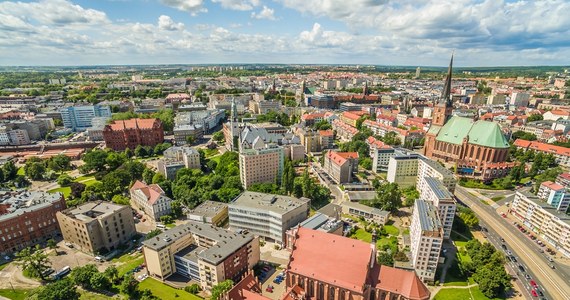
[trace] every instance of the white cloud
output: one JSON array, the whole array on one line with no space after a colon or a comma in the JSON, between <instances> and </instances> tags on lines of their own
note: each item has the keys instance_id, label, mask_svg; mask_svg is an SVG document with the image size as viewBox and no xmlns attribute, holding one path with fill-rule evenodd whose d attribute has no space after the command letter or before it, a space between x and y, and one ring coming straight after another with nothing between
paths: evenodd
<instances>
[{"instance_id":1,"label":"white cloud","mask_svg":"<svg viewBox=\"0 0 570 300\"><path fill-rule=\"evenodd\" d=\"M274 15L274 9L268 8L267 6L263 6L262 10L258 13L252 12L251 15L252 18L259 19L276 20L276 18Z\"/></svg>"},{"instance_id":2,"label":"white cloud","mask_svg":"<svg viewBox=\"0 0 570 300\"><path fill-rule=\"evenodd\" d=\"M246 11L251 10L255 7L260 5L260 0L212 0L213 3L218 3L224 8L234 10Z\"/></svg>"},{"instance_id":3,"label":"white cloud","mask_svg":"<svg viewBox=\"0 0 570 300\"><path fill-rule=\"evenodd\" d=\"M0 3L0 14L7 15L25 20L33 20L44 24L56 26L63 26L71 24L101 24L109 22L105 13L92 9L85 9L66 0L41 0L43 1L26 3L20 2L11 2L9 1Z\"/></svg>"},{"instance_id":4,"label":"white cloud","mask_svg":"<svg viewBox=\"0 0 570 300\"><path fill-rule=\"evenodd\" d=\"M183 23L175 23L171 18L171 17L165 15L161 15L158 20L158 27L161 29L170 31L174 31L183 30L185 26L184 25Z\"/></svg>"},{"instance_id":5,"label":"white cloud","mask_svg":"<svg viewBox=\"0 0 570 300\"><path fill-rule=\"evenodd\" d=\"M160 0L163 4L177 9L181 11L185 11L190 13L193 17L199 13L207 12L207 10L203 5L203 0Z\"/></svg>"}]
</instances>

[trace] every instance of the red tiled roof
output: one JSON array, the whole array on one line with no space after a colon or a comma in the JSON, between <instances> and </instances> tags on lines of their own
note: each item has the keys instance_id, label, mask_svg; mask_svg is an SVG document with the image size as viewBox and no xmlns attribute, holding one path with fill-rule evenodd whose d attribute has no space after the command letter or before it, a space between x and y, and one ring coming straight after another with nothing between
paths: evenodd
<instances>
[{"instance_id":1,"label":"red tiled roof","mask_svg":"<svg viewBox=\"0 0 570 300\"><path fill-rule=\"evenodd\" d=\"M558 191L559 190L563 190L564 188L564 187L558 184L551 181L546 181L542 183L541 186L544 186L552 190Z\"/></svg>"},{"instance_id":2,"label":"red tiled roof","mask_svg":"<svg viewBox=\"0 0 570 300\"><path fill-rule=\"evenodd\" d=\"M343 117L353 120L357 120L361 117L360 115L353 112L343 112L342 115Z\"/></svg>"},{"instance_id":3,"label":"red tiled roof","mask_svg":"<svg viewBox=\"0 0 570 300\"><path fill-rule=\"evenodd\" d=\"M519 139L514 141L514 146L532 150L564 156L570 156L570 148L562 147L535 141L530 141Z\"/></svg>"},{"instance_id":4,"label":"red tiled roof","mask_svg":"<svg viewBox=\"0 0 570 300\"><path fill-rule=\"evenodd\" d=\"M227 292L229 300L268 300L270 299L261 295L262 291L259 287L259 283L252 273L248 273L244 278L235 285Z\"/></svg>"},{"instance_id":5,"label":"red tiled roof","mask_svg":"<svg viewBox=\"0 0 570 300\"><path fill-rule=\"evenodd\" d=\"M325 115L325 113L312 113L308 114L305 114L301 116L301 119L304 120L311 120L319 118L323 118Z\"/></svg>"},{"instance_id":6,"label":"red tiled roof","mask_svg":"<svg viewBox=\"0 0 570 300\"><path fill-rule=\"evenodd\" d=\"M370 136L367 140L367 142L371 148L372 147L379 149L391 149L392 147L379 140L378 140L372 136Z\"/></svg>"},{"instance_id":7,"label":"red tiled roof","mask_svg":"<svg viewBox=\"0 0 570 300\"><path fill-rule=\"evenodd\" d=\"M338 155L346 159L352 158L355 159L359 158L359 154L356 152L336 152Z\"/></svg>"},{"instance_id":8,"label":"red tiled roof","mask_svg":"<svg viewBox=\"0 0 570 300\"><path fill-rule=\"evenodd\" d=\"M115 130L122 130L126 128L129 129L139 128L142 129L152 129L154 126L156 121L160 123L160 120L158 119L153 118L149 119L144 119L136 118L134 119L112 121L114 122L108 125L107 125L110 129Z\"/></svg>"},{"instance_id":9,"label":"red tiled roof","mask_svg":"<svg viewBox=\"0 0 570 300\"><path fill-rule=\"evenodd\" d=\"M132 191L137 190L141 190L147 198L147 202L151 205L153 205L160 197L164 192L160 187L160 186L156 184L146 185L146 184L142 182L137 180L133 185L130 190Z\"/></svg>"},{"instance_id":10,"label":"red tiled roof","mask_svg":"<svg viewBox=\"0 0 570 300\"><path fill-rule=\"evenodd\" d=\"M570 173L563 173L558 176L561 177L563 179L570 180Z\"/></svg>"},{"instance_id":11,"label":"red tiled roof","mask_svg":"<svg viewBox=\"0 0 570 300\"><path fill-rule=\"evenodd\" d=\"M358 240L330 234L323 232L300 227L297 232L287 271L294 273L359 293L362 293L367 280L368 267L372 254L372 250L369 244Z\"/></svg>"},{"instance_id":12,"label":"red tiled roof","mask_svg":"<svg viewBox=\"0 0 570 300\"><path fill-rule=\"evenodd\" d=\"M334 131L332 130L319 130L319 135L324 136L332 136L334 135Z\"/></svg>"},{"instance_id":13,"label":"red tiled roof","mask_svg":"<svg viewBox=\"0 0 570 300\"><path fill-rule=\"evenodd\" d=\"M401 295L406 298L412 300L429 299L430 293L426 286L422 282L415 272L412 272L383 265L380 268L378 279L378 283L376 284L376 288L383 290L392 292Z\"/></svg>"}]
</instances>

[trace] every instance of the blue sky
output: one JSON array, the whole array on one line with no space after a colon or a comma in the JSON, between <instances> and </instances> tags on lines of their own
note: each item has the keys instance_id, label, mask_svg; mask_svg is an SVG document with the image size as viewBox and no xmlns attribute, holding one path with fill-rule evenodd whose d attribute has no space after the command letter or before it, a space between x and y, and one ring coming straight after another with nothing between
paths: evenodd
<instances>
[{"instance_id":1,"label":"blue sky","mask_svg":"<svg viewBox=\"0 0 570 300\"><path fill-rule=\"evenodd\" d=\"M0 1L0 65L80 65L186 63L190 64L211 63L309 63L411 65L446 65L450 53L455 49L457 66L536 65L566 65L570 56L570 2L561 0L526 1L476 0L19 0Z\"/></svg>"}]
</instances>

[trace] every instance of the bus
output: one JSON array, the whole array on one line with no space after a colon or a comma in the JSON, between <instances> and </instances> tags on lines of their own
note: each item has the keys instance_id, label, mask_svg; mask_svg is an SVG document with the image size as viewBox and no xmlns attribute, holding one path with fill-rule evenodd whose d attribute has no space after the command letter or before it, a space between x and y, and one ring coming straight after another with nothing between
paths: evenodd
<instances>
[{"instance_id":1,"label":"bus","mask_svg":"<svg viewBox=\"0 0 570 300\"><path fill-rule=\"evenodd\" d=\"M57 280L58 280L64 277L70 273L71 272L71 268L69 266L65 266L55 274L53 276L54 279Z\"/></svg>"}]
</instances>

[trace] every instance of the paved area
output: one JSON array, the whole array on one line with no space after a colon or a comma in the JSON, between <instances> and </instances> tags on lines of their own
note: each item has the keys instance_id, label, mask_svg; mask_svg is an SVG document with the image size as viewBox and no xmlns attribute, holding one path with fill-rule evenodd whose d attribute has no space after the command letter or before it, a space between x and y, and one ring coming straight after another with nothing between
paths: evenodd
<instances>
[{"instance_id":1,"label":"paved area","mask_svg":"<svg viewBox=\"0 0 570 300\"><path fill-rule=\"evenodd\" d=\"M500 216L492 206L481 203L476 191L457 186L456 195L459 199L473 210L483 222L499 236L504 238L505 242L519 258L520 264L525 264L527 271L543 289L547 295L549 299L570 299L570 291L569 278L562 272L550 268L548 262L544 256L539 253L536 245L528 242L528 240L506 220Z\"/></svg>"},{"instance_id":2,"label":"paved area","mask_svg":"<svg viewBox=\"0 0 570 300\"><path fill-rule=\"evenodd\" d=\"M261 246L260 251L260 260L265 261L272 263L284 266L286 266L289 260L290 251L284 250L285 249L277 250L275 248L276 243L266 242L264 246Z\"/></svg>"}]
</instances>

